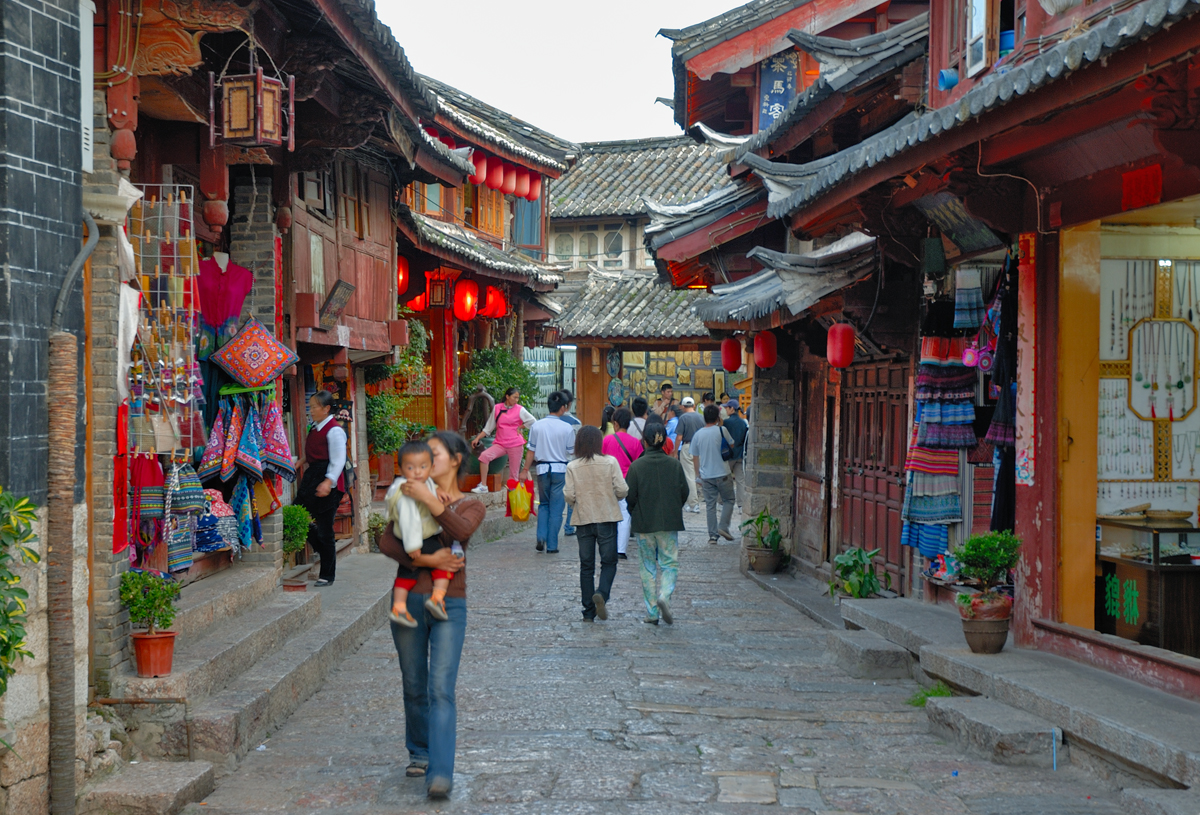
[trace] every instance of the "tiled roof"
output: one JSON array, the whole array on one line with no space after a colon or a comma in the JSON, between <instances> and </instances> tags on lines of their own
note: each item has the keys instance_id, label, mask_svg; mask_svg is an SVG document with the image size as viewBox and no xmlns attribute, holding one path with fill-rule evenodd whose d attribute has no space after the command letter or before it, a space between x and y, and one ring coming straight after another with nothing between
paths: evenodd
<instances>
[{"instance_id":1,"label":"tiled roof","mask_svg":"<svg viewBox=\"0 0 1200 815\"><path fill-rule=\"evenodd\" d=\"M470 152L469 148L460 148L452 149L431 135L422 128L418 128L417 131L421 139L421 143L424 149L436 153L442 162L467 175L473 175L475 171L474 166L469 157Z\"/></svg>"},{"instance_id":2,"label":"tiled roof","mask_svg":"<svg viewBox=\"0 0 1200 815\"><path fill-rule=\"evenodd\" d=\"M911 114L859 144L801 166L771 162L748 153L743 159L766 183L770 191L768 215L776 219L791 214L847 178L970 121L986 112L1068 75L1086 65L1101 62L1112 54L1200 10L1200 0L1145 0L1126 11L1097 21L1090 30L1046 48L1043 52L1002 72L996 69L955 103L920 115Z\"/></svg>"},{"instance_id":3,"label":"tiled roof","mask_svg":"<svg viewBox=\"0 0 1200 815\"><path fill-rule=\"evenodd\" d=\"M812 0L753 0L746 4L697 24L680 29L660 29L658 34L673 41L672 54L683 61L708 49L717 44L731 39L769 22L783 14L807 3Z\"/></svg>"},{"instance_id":4,"label":"tiled roof","mask_svg":"<svg viewBox=\"0 0 1200 815\"><path fill-rule=\"evenodd\" d=\"M757 151L767 146L802 120L822 101L837 92L859 87L888 74L905 64L924 56L927 50L930 17L927 12L879 33L848 41L794 30L788 36L799 48L815 57L821 65L818 80L793 100L781 116L771 126L748 139L737 152L737 160L741 160L745 153Z\"/></svg>"},{"instance_id":5,"label":"tiled roof","mask_svg":"<svg viewBox=\"0 0 1200 815\"><path fill-rule=\"evenodd\" d=\"M692 304L706 293L702 290L676 289L653 272L631 272L617 273L595 272L591 276L586 287L552 323L560 327L565 340L588 338L605 339L664 339L707 338L709 333L703 324L692 312Z\"/></svg>"},{"instance_id":6,"label":"tiled roof","mask_svg":"<svg viewBox=\"0 0 1200 815\"><path fill-rule=\"evenodd\" d=\"M727 166L720 158L721 150L708 144L700 144L686 136L609 142L583 143L575 166L560 179L551 184L549 201L551 218L561 218L647 214L646 199L660 204L679 204L701 197L729 181Z\"/></svg>"},{"instance_id":7,"label":"tiled roof","mask_svg":"<svg viewBox=\"0 0 1200 815\"><path fill-rule=\"evenodd\" d=\"M399 214L402 227L407 226L407 232L416 239L419 248L435 254L448 253L485 272L490 271L505 279L514 279L549 288L561 282L563 278L556 267L539 263L518 251L504 251L477 237L459 225L430 218L402 206Z\"/></svg>"},{"instance_id":8,"label":"tiled roof","mask_svg":"<svg viewBox=\"0 0 1200 815\"><path fill-rule=\"evenodd\" d=\"M575 143L559 138L446 84L427 76L421 76L422 80L431 88L437 99L437 110L457 126L479 139L481 146L493 145L518 157L526 158L534 164L564 172L579 149Z\"/></svg>"},{"instance_id":9,"label":"tiled roof","mask_svg":"<svg viewBox=\"0 0 1200 815\"><path fill-rule=\"evenodd\" d=\"M664 205L650 204L648 208L652 223L645 228L645 241L650 251L655 251L668 243L717 221L765 197L767 191L755 178L741 178L713 191L703 197L680 205Z\"/></svg>"},{"instance_id":10,"label":"tiled roof","mask_svg":"<svg viewBox=\"0 0 1200 815\"><path fill-rule=\"evenodd\" d=\"M787 317L798 315L811 307L822 298L855 282L875 269L877 265L875 238L855 232L825 247L800 255L785 254L759 247L751 250L748 256L761 262L766 269L734 283L713 286L713 296L699 300L692 309L703 320L716 323L746 322L780 311Z\"/></svg>"}]
</instances>

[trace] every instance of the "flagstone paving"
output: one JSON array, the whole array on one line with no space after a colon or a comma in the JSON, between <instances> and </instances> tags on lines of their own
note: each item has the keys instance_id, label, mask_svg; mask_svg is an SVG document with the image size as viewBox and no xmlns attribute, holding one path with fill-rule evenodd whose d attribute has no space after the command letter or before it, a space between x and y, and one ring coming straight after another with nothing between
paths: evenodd
<instances>
[{"instance_id":1,"label":"flagstone paving","mask_svg":"<svg viewBox=\"0 0 1200 815\"><path fill-rule=\"evenodd\" d=\"M575 539L567 538L560 556L535 553L531 532L471 549L469 560L469 625L458 684L458 748L454 791L449 802L427 802L422 779L407 779L400 675L389 629L382 626L283 727L188 814L237 815L256 813L476 813L483 815L620 813L654 815L763 812L952 815L1006 815L1010 813L1120 813L1117 793L1077 767L1048 770L992 765L930 734L924 711L904 703L918 688L912 680L856 680L825 660L826 630L738 574L735 545L709 546L697 515L687 518L695 530L682 536L674 626L647 626L635 561L621 561L606 622L581 621Z\"/></svg>"}]
</instances>

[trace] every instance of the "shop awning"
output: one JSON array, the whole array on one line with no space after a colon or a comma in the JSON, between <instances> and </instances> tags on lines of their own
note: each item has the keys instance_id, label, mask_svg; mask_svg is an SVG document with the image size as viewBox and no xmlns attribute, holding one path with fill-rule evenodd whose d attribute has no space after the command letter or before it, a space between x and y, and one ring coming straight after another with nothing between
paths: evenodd
<instances>
[{"instance_id":1,"label":"shop awning","mask_svg":"<svg viewBox=\"0 0 1200 815\"><path fill-rule=\"evenodd\" d=\"M878 264L875 238L855 232L825 247L803 254L785 254L759 247L753 249L747 254L768 268L738 282L712 287L713 296L699 301L693 307L693 312L706 323L748 322L785 309L789 316L799 315L823 298L859 280L875 270Z\"/></svg>"}]
</instances>

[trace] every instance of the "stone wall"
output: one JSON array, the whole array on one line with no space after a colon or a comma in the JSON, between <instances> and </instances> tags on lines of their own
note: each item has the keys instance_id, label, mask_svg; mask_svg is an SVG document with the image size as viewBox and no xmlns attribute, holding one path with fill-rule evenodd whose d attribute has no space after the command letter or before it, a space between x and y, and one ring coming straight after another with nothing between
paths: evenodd
<instances>
[{"instance_id":1,"label":"stone wall","mask_svg":"<svg viewBox=\"0 0 1200 815\"><path fill-rule=\"evenodd\" d=\"M789 375L789 362L784 358L783 347L785 343L781 338L779 359L774 367L769 369L757 368L754 375L746 461L746 479L751 501L745 513L748 517L757 514L765 505L780 521L785 543L792 552L791 533L793 515L794 441L794 382Z\"/></svg>"},{"instance_id":2,"label":"stone wall","mask_svg":"<svg viewBox=\"0 0 1200 815\"><path fill-rule=\"evenodd\" d=\"M253 178L238 178L233 191L230 224L230 255L232 261L248 268L254 275L253 287L243 306L242 319L256 318L270 331L275 332L276 313L275 240L279 233L275 225L270 167ZM263 546L250 548L243 553L242 561L249 564L272 566L281 572L283 563L282 542L282 511L262 518Z\"/></svg>"}]
</instances>

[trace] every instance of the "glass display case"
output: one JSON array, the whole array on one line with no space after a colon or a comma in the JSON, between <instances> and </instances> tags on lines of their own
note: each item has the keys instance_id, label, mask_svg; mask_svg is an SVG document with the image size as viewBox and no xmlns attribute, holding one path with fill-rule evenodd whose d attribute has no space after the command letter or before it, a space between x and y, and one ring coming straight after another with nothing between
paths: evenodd
<instances>
[{"instance_id":1,"label":"glass display case","mask_svg":"<svg viewBox=\"0 0 1200 815\"><path fill-rule=\"evenodd\" d=\"M1100 520L1097 525L1097 548L1095 630L1180 653L1200 658L1200 529L1183 520L1184 526Z\"/></svg>"}]
</instances>

